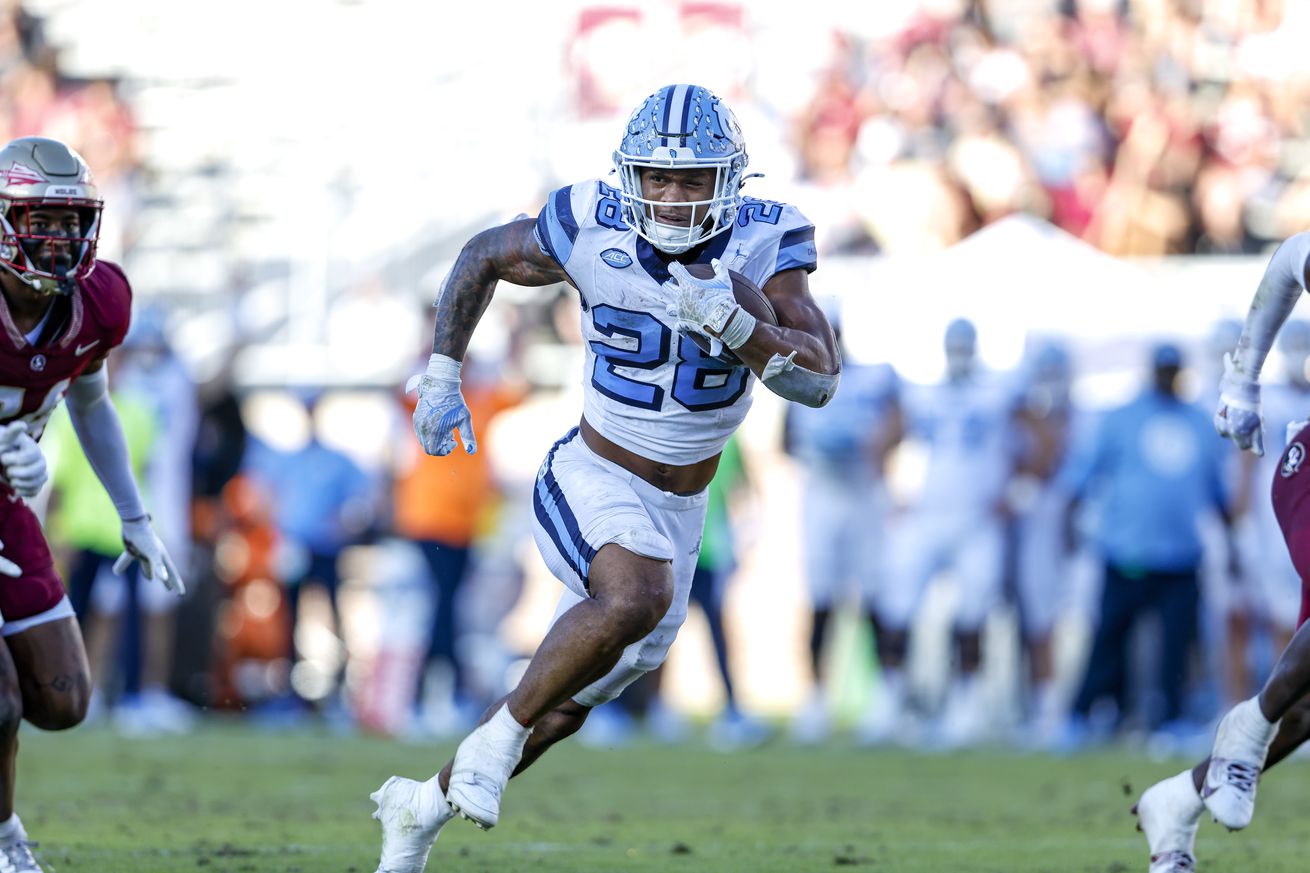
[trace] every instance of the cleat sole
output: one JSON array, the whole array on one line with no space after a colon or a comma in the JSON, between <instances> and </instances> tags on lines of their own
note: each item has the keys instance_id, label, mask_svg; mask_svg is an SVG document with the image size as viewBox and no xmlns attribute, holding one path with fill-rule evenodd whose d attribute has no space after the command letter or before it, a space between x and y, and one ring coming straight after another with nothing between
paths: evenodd
<instances>
[{"instance_id":1,"label":"cleat sole","mask_svg":"<svg viewBox=\"0 0 1310 873\"><path fill-rule=\"evenodd\" d=\"M489 824L471 815L454 802L449 803L452 810L461 817L475 825L479 829L483 831L489 831L494 825Z\"/></svg>"}]
</instances>

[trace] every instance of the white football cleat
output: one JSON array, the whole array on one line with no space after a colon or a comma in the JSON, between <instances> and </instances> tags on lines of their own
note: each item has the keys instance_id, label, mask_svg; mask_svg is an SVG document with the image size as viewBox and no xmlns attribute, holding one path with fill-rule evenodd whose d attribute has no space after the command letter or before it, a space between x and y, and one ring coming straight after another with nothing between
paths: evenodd
<instances>
[{"instance_id":1,"label":"white football cleat","mask_svg":"<svg viewBox=\"0 0 1310 873\"><path fill-rule=\"evenodd\" d=\"M1240 830L1250 824L1254 813L1257 786L1269 746L1277 732L1278 723L1269 723L1259 710L1256 698L1235 705L1220 722L1201 794L1203 802L1215 820L1230 830Z\"/></svg>"},{"instance_id":2,"label":"white football cleat","mask_svg":"<svg viewBox=\"0 0 1310 873\"><path fill-rule=\"evenodd\" d=\"M987 733L990 715L984 687L978 677L962 677L952 684L940 723L938 743L945 750L960 749L976 745Z\"/></svg>"},{"instance_id":3,"label":"white football cleat","mask_svg":"<svg viewBox=\"0 0 1310 873\"><path fill-rule=\"evenodd\" d=\"M1138 828L1146 836L1151 854L1149 873L1191 873L1195 868L1194 843L1203 806L1194 785L1190 769L1157 783L1146 790L1131 811L1138 816Z\"/></svg>"},{"instance_id":4,"label":"white football cleat","mask_svg":"<svg viewBox=\"0 0 1310 873\"><path fill-rule=\"evenodd\" d=\"M454 816L454 811L441 795L435 776L426 784L394 775L369 797L378 805L373 817L381 822L383 832L381 857L376 873L422 873L430 851L443 825Z\"/></svg>"},{"instance_id":5,"label":"white football cleat","mask_svg":"<svg viewBox=\"0 0 1310 873\"><path fill-rule=\"evenodd\" d=\"M4 873L45 873L37 861L30 850L38 844L23 838L19 838L0 844L0 870Z\"/></svg>"},{"instance_id":6,"label":"white football cleat","mask_svg":"<svg viewBox=\"0 0 1310 873\"><path fill-rule=\"evenodd\" d=\"M498 822L501 797L510 777L520 761L530 730L514 721L505 705L491 719L474 730L458 747L452 767L447 799L454 810L483 830L493 828Z\"/></svg>"}]
</instances>

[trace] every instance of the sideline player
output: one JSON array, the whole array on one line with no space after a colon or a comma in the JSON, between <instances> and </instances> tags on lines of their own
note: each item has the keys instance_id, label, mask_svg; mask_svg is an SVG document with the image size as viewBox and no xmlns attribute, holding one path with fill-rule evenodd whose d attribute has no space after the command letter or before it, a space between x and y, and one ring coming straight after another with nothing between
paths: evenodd
<instances>
[{"instance_id":1,"label":"sideline player","mask_svg":"<svg viewBox=\"0 0 1310 873\"><path fill-rule=\"evenodd\" d=\"M803 563L812 612L809 652L814 684L811 697L792 718L791 738L799 743L816 743L827 737L830 725L831 677L825 674L823 661L835 610L853 601L873 630L876 643L882 643L874 603L886 581L879 569L886 564L887 545L883 534L891 508L884 477L890 454L903 436L904 424L900 398L900 379L889 363L853 364L845 355L839 313L835 303L827 313L844 360L842 393L821 410L790 405L785 420L783 448L801 464L804 476L800 512ZM871 689L869 701L855 728L858 741L871 744L888 740L897 724L887 721L904 681L899 670L885 668Z\"/></svg>"},{"instance_id":2,"label":"sideline player","mask_svg":"<svg viewBox=\"0 0 1310 873\"><path fill-rule=\"evenodd\" d=\"M1014 475L1008 487L1014 538L1014 585L1020 620L1020 641L1027 665L1026 742L1040 748L1052 745L1063 719L1063 703L1056 687L1053 636L1059 613L1066 599L1063 589L1073 560L1062 523L1071 500L1058 475L1070 453L1079 416L1072 399L1073 370L1069 351L1061 341L1046 341L1035 351L1027 368L1021 396L1017 397L1013 419L1017 446Z\"/></svg>"},{"instance_id":3,"label":"sideline player","mask_svg":"<svg viewBox=\"0 0 1310 873\"><path fill-rule=\"evenodd\" d=\"M922 484L892 550L893 579L879 599L879 652L885 676L892 677L905 670L910 634L929 584L940 571L953 572L959 592L952 621L952 645L958 657L940 718L928 742L942 748L957 748L977 743L993 725L981 677L983 627L1001 592L1004 552L1005 492L1013 470L1013 392L1006 380L984 369L978 358L976 329L971 321L959 317L948 324L943 339L947 377L937 384L906 387L903 398L910 439L925 444L929 455ZM902 721L904 680L886 683L887 725Z\"/></svg>"},{"instance_id":4,"label":"sideline player","mask_svg":"<svg viewBox=\"0 0 1310 873\"><path fill-rule=\"evenodd\" d=\"M1301 580L1301 603L1298 628L1258 695L1233 707L1220 722L1210 758L1147 789L1133 809L1151 850L1150 873L1188 873L1195 868L1194 842L1202 812L1207 809L1214 819L1234 831L1245 827L1252 820L1258 783L1263 771L1287 757L1310 737L1310 610L1310 492L1310 466L1305 461L1310 442L1305 420L1288 425L1288 443L1272 481L1271 501L1293 563ZM1255 293L1235 352L1226 357L1215 424L1219 433L1258 456L1264 455L1259 377L1276 336L1307 286L1307 268L1310 264L1310 233L1300 233L1288 239L1274 254Z\"/></svg>"},{"instance_id":5,"label":"sideline player","mask_svg":"<svg viewBox=\"0 0 1310 873\"><path fill-rule=\"evenodd\" d=\"M807 274L816 267L813 225L790 205L741 196L747 155L736 117L718 97L698 85L669 85L649 96L632 115L614 158L620 189L592 179L554 191L536 220L519 220L479 233L463 248L439 296L433 355L420 383L414 426L425 451L442 456L454 450L456 427L468 453L477 450L471 421L460 391L460 358L500 279L528 287L568 281L579 293L586 354L583 420L552 447L540 470L533 497L535 538L546 563L566 587L555 618L517 687L491 707L440 773L423 783L392 776L374 795L384 833L379 873L421 871L440 828L458 811L485 829L497 823L505 784L555 743L579 730L592 708L617 697L627 685L662 662L684 618L705 514L705 494L723 446L749 410L753 374L783 398L822 407L837 389L840 361L832 330L809 292ZM727 269L741 272L763 289L778 315L779 326L760 323L735 302ZM732 350L744 365L702 353L692 333ZM713 264L714 278L694 279L683 264Z\"/></svg>"},{"instance_id":6,"label":"sideline player","mask_svg":"<svg viewBox=\"0 0 1310 873\"><path fill-rule=\"evenodd\" d=\"M89 670L81 634L36 516L23 500L37 494L46 478L45 461L36 443L52 411L64 397L78 440L120 515L125 552L113 566L121 574L135 558L146 576L181 594L184 585L151 523L133 477L122 428L107 389L106 353L123 340L130 322L131 289L120 267L95 258L102 202L83 158L59 141L27 136L0 148L0 406L0 459L5 481L0 484L0 572L9 577L0 584L1 645L0 650L0 869L29 873L40 870L14 805L18 729L22 718L45 730L69 729L84 720L90 692Z\"/></svg>"}]
</instances>

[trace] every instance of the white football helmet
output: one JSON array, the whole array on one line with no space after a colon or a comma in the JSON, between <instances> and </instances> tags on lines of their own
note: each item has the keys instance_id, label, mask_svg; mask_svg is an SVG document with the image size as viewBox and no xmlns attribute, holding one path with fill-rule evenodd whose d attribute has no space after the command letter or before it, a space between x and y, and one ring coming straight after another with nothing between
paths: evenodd
<instances>
[{"instance_id":1,"label":"white football helmet","mask_svg":"<svg viewBox=\"0 0 1310 873\"><path fill-rule=\"evenodd\" d=\"M740 191L748 159L741 131L734 114L718 97L704 87L680 84L665 86L648 97L631 116L619 148L612 157L621 180L621 198L624 220L642 237L666 254L680 254L731 228L742 200ZM651 167L679 170L710 168L717 170L712 199L680 203L675 205L708 208L706 220L685 227L655 221L653 213L654 202L643 197L638 169Z\"/></svg>"},{"instance_id":2,"label":"white football helmet","mask_svg":"<svg viewBox=\"0 0 1310 873\"><path fill-rule=\"evenodd\" d=\"M59 141L40 137L25 137L13 140L0 151L0 266L36 290L46 294L71 293L74 281L87 277L94 269L102 206L102 201L86 163L76 151ZM74 235L56 227L37 234L32 231L32 213L43 208L73 208L79 213L80 227ZM61 254L51 245L51 241L68 242L68 254Z\"/></svg>"}]
</instances>

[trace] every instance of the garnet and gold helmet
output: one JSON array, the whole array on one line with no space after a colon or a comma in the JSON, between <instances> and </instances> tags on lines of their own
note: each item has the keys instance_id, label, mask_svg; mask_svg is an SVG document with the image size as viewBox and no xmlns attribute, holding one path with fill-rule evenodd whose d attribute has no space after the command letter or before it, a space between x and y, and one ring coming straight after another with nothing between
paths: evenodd
<instances>
[{"instance_id":1,"label":"garnet and gold helmet","mask_svg":"<svg viewBox=\"0 0 1310 873\"><path fill-rule=\"evenodd\" d=\"M40 292L49 294L70 293L75 282L93 271L103 203L85 160L74 150L58 140L39 137L26 137L14 140L0 150L0 260L0 266ZM52 209L65 212L64 221L49 221Z\"/></svg>"}]
</instances>

